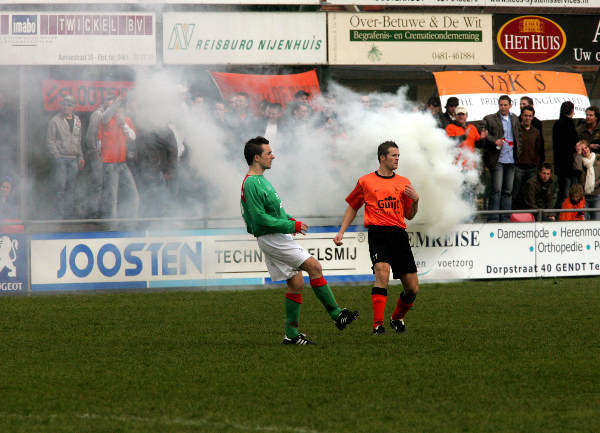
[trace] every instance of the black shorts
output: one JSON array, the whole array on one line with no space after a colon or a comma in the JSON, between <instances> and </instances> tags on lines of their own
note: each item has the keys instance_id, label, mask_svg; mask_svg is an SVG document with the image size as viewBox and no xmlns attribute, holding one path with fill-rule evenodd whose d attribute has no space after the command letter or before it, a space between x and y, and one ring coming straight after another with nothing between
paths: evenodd
<instances>
[{"instance_id":1,"label":"black shorts","mask_svg":"<svg viewBox=\"0 0 600 433\"><path fill-rule=\"evenodd\" d=\"M405 229L399 227L381 226L368 226L368 239L370 256L373 266L373 272L375 263L384 262L390 264L393 272L393 279L400 279L401 275L418 272L409 242L408 236Z\"/></svg>"}]
</instances>

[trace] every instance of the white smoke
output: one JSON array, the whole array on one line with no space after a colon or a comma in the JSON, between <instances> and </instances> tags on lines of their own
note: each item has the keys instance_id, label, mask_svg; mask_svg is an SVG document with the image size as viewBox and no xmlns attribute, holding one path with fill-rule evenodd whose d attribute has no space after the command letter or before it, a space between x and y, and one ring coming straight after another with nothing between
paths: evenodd
<instances>
[{"instance_id":1,"label":"white smoke","mask_svg":"<svg viewBox=\"0 0 600 433\"><path fill-rule=\"evenodd\" d=\"M335 138L324 128L321 114L317 111L312 121L302 125L296 124L293 132L270 139L275 157L272 168L266 175L277 190L284 203L287 212L296 217L339 216L339 224L346 206L345 198L354 187L358 177L378 169L377 146L384 141L391 140L399 144L400 160L397 173L410 179L420 196L419 211L414 221L424 225L420 229L433 234L443 234L469 218L474 208L461 197L464 185L479 182L475 171L465 174L456 163L456 143L437 127L431 115L415 110L415 105L407 100L403 90L393 95L361 95L333 83L329 88L335 99L319 98L313 101L313 105L335 112L343 135L335 134ZM243 142L235 143L233 150L227 130L216 125L209 113L210 108L190 107L182 90L186 84L182 77L163 72L138 76L134 93L138 121L150 126L174 122L184 135L192 157L190 164L199 180L209 193L203 197L197 212L207 217L239 218L239 202L241 182L248 168L243 158ZM247 139L259 134L255 131L249 131ZM371 101L370 106L365 105L365 98Z\"/></svg>"}]
</instances>

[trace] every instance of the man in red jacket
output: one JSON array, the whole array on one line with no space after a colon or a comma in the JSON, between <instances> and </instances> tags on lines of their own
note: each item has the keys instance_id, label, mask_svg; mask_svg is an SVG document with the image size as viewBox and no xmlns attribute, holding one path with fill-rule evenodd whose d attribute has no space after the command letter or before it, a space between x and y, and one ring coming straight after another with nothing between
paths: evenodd
<instances>
[{"instance_id":1,"label":"man in red jacket","mask_svg":"<svg viewBox=\"0 0 600 433\"><path fill-rule=\"evenodd\" d=\"M136 135L134 126L130 118L125 115L122 99L118 98L113 104L119 104L114 111L114 115L108 119L103 119L98 130L98 140L100 141L101 157L103 164L103 177L104 181L103 188L103 212L106 218L116 218L118 214L119 194L121 193L127 204L127 213L122 216L136 217L139 205L139 197L134 178L127 164L127 158L128 154L127 143L135 141ZM124 191L119 191L121 186Z\"/></svg>"}]
</instances>

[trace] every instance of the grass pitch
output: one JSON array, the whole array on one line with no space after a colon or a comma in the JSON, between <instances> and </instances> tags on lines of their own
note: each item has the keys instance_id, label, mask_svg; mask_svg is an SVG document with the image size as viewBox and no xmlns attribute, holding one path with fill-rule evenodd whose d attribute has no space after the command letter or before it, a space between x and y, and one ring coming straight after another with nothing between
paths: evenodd
<instances>
[{"instance_id":1,"label":"grass pitch","mask_svg":"<svg viewBox=\"0 0 600 433\"><path fill-rule=\"evenodd\" d=\"M304 297L301 328L318 346L289 347L281 345L283 321L283 289L237 292L118 293L0 298L0 431L30 433L139 432L148 433L211 432L357 433L396 432L600 432L600 280L596 278L575 279L502 281L422 285L415 307L407 317L407 333L371 336L370 287L334 287L339 304L361 310L361 317L342 333L336 329L308 287ZM393 310L400 287L391 287L386 316Z\"/></svg>"}]
</instances>

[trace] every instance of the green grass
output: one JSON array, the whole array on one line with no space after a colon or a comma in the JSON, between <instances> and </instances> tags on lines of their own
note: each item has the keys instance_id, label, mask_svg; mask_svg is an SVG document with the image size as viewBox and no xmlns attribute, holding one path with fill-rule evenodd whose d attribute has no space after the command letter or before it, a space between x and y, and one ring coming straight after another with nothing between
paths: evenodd
<instances>
[{"instance_id":1,"label":"green grass","mask_svg":"<svg viewBox=\"0 0 600 433\"><path fill-rule=\"evenodd\" d=\"M322 433L345 432L600 432L600 291L598 278L504 281L422 285L415 308L407 316L407 333L373 337L370 332L371 311L369 287L335 287L340 304L360 309L362 316L346 330L339 333L309 289L304 296L301 329L319 345L309 347L281 346L283 319L283 289L237 292L117 293L0 298L0 432L53 433L106 432L174 433L181 432L259 432ZM387 315L393 307L400 287L391 287Z\"/></svg>"}]
</instances>

